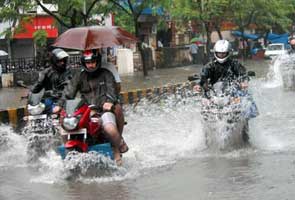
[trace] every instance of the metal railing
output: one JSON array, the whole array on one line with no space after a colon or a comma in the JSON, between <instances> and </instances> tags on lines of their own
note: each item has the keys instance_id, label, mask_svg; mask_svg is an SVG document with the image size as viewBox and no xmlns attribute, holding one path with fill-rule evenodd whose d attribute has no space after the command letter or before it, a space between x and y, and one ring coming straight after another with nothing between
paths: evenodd
<instances>
[{"instance_id":1,"label":"metal railing","mask_svg":"<svg viewBox=\"0 0 295 200\"><path fill-rule=\"evenodd\" d=\"M0 59L0 67L2 67L2 73L24 72L40 71L50 66L50 61L48 60L41 59L36 57L30 57L32 58L27 58L7 59ZM68 60L68 66L76 68L80 66L80 56L70 56Z\"/></svg>"}]
</instances>

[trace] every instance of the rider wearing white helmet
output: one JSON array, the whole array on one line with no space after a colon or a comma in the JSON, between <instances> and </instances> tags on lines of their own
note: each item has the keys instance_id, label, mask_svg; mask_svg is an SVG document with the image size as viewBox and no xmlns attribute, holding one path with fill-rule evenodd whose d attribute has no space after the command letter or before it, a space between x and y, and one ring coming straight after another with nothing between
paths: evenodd
<instances>
[{"instance_id":1,"label":"rider wearing white helmet","mask_svg":"<svg viewBox=\"0 0 295 200\"><path fill-rule=\"evenodd\" d=\"M216 42L214 46L214 56L217 61L217 62L222 63L226 62L230 57L231 55L232 47L231 49L231 44L226 40L220 40Z\"/></svg>"},{"instance_id":2,"label":"rider wearing white helmet","mask_svg":"<svg viewBox=\"0 0 295 200\"><path fill-rule=\"evenodd\" d=\"M240 64L237 60L232 59L231 55L231 51L232 51L230 43L226 40L220 40L215 43L214 48L214 57L212 61L205 65L201 71L201 76L200 85L196 86L194 90L200 91L201 89L202 88L206 90L208 89L208 84L212 85L221 80L229 79L233 80L243 76L246 75L246 70L244 66Z\"/></svg>"}]
</instances>

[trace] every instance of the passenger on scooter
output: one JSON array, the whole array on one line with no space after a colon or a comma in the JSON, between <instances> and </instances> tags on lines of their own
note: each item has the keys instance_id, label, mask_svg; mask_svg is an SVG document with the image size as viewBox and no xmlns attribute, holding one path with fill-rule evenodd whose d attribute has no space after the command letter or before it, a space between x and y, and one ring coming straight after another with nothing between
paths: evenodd
<instances>
[{"instance_id":1,"label":"passenger on scooter","mask_svg":"<svg viewBox=\"0 0 295 200\"><path fill-rule=\"evenodd\" d=\"M65 51L59 48L58 48L51 51L50 54L51 67L49 67L45 69L39 73L39 77L37 83L35 83L31 89L32 94L33 93L38 93L43 89L45 89L45 93L47 91L51 91L59 98L61 97L63 89L67 82L67 80L71 79L71 74L70 70L67 70L67 60L69 56ZM56 101L58 100L57 98Z\"/></svg>"},{"instance_id":2,"label":"passenger on scooter","mask_svg":"<svg viewBox=\"0 0 295 200\"><path fill-rule=\"evenodd\" d=\"M200 92L203 88L206 92L208 89L208 85L212 85L221 80L236 80L246 75L246 68L238 62L238 61L231 58L231 51L232 51L230 43L226 40L220 40L215 43L214 48L214 56L213 60L204 66L201 71L201 79L199 84L194 87L194 91ZM241 84L242 89L243 88L248 87L248 85L244 83L245 84Z\"/></svg>"},{"instance_id":3,"label":"passenger on scooter","mask_svg":"<svg viewBox=\"0 0 295 200\"><path fill-rule=\"evenodd\" d=\"M125 122L123 111L122 107L120 103L121 82L121 79L119 74L114 64L108 61L107 49L100 49L100 50L102 57L102 61L101 67L108 70L109 71L113 74L116 84L116 92L118 104L117 102L115 112L118 128L121 135L122 135L123 130Z\"/></svg>"},{"instance_id":4,"label":"passenger on scooter","mask_svg":"<svg viewBox=\"0 0 295 200\"><path fill-rule=\"evenodd\" d=\"M116 117L115 115L116 105L118 102L117 97L116 84L115 79L112 73L108 70L102 67L103 63L101 61L101 54L94 50L87 50L82 53L81 61L83 69L81 73L77 73L70 82L65 89L63 93L63 96L56 107L54 108L54 112L59 112L66 99L74 99L79 91L83 100L90 105L98 106L101 110L103 114L101 115L102 123L106 135L110 140L114 148L114 157L117 163L121 165L121 160L120 153L124 153L128 151L128 147L120 133L118 129Z\"/></svg>"}]
</instances>

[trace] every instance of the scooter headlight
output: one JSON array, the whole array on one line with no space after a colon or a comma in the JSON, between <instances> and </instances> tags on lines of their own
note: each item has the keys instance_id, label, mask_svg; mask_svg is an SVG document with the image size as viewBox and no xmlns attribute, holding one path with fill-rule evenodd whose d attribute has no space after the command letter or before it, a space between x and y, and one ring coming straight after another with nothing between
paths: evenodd
<instances>
[{"instance_id":1,"label":"scooter headlight","mask_svg":"<svg viewBox=\"0 0 295 200\"><path fill-rule=\"evenodd\" d=\"M75 117L67 117L63 119L63 126L66 130L70 131L75 129L77 127L79 120Z\"/></svg>"},{"instance_id":2,"label":"scooter headlight","mask_svg":"<svg viewBox=\"0 0 295 200\"><path fill-rule=\"evenodd\" d=\"M34 106L29 104L28 107L28 113L31 115L38 115L42 114L42 113L45 109L45 104L44 104L40 102L39 104L35 105Z\"/></svg>"}]
</instances>

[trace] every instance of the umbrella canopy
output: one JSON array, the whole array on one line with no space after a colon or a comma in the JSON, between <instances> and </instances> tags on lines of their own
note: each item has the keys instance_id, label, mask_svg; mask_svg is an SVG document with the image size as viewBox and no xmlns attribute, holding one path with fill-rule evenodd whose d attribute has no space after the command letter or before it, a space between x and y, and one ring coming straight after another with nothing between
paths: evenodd
<instances>
[{"instance_id":1,"label":"umbrella canopy","mask_svg":"<svg viewBox=\"0 0 295 200\"><path fill-rule=\"evenodd\" d=\"M7 56L8 54L8 53L2 50L0 50L0 56Z\"/></svg>"},{"instance_id":2,"label":"umbrella canopy","mask_svg":"<svg viewBox=\"0 0 295 200\"><path fill-rule=\"evenodd\" d=\"M197 44L201 43L199 44L204 43L205 43L204 39L203 39L199 37L195 37L191 39L190 42L191 43L199 43Z\"/></svg>"},{"instance_id":3,"label":"umbrella canopy","mask_svg":"<svg viewBox=\"0 0 295 200\"><path fill-rule=\"evenodd\" d=\"M63 48L73 49L80 50L86 50L102 48L111 47L128 43L137 42L137 38L128 32L119 27L114 27L116 26L110 27L90 26L88 27L84 27L72 28L60 35L52 46Z\"/></svg>"}]
</instances>

